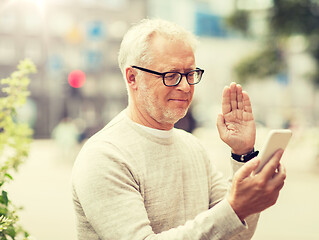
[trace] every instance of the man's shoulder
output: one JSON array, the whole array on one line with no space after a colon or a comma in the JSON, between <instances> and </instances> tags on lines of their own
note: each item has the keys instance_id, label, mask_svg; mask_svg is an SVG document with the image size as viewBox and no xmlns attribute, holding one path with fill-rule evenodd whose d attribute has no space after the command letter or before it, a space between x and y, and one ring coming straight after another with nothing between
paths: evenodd
<instances>
[{"instance_id":1,"label":"man's shoulder","mask_svg":"<svg viewBox=\"0 0 319 240\"><path fill-rule=\"evenodd\" d=\"M90 138L89 138L88 142L95 141L105 141L110 140L116 138L121 138L123 134L126 134L128 129L130 128L128 123L127 122L126 116L124 111L122 111L116 116L100 130L96 133Z\"/></svg>"},{"instance_id":2,"label":"man's shoulder","mask_svg":"<svg viewBox=\"0 0 319 240\"><path fill-rule=\"evenodd\" d=\"M109 159L121 161L123 157L123 152L126 150L123 147L129 139L130 130L125 118L125 113L121 112L115 117L103 128L92 136L85 142L80 151L76 159L77 164L80 165L93 166L101 164L102 165L107 163Z\"/></svg>"},{"instance_id":3,"label":"man's shoulder","mask_svg":"<svg viewBox=\"0 0 319 240\"><path fill-rule=\"evenodd\" d=\"M118 148L119 143L124 143L130 133L130 128L126 122L125 113L121 112L116 116L100 130L88 139L83 145L79 154L80 155L87 153L94 154L94 152L98 153L102 151L109 151L110 149L114 149Z\"/></svg>"}]
</instances>

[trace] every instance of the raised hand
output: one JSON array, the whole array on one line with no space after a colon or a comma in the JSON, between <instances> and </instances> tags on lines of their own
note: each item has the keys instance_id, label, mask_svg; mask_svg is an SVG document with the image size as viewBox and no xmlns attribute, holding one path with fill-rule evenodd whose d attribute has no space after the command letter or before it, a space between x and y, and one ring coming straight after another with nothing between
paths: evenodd
<instances>
[{"instance_id":1,"label":"raised hand","mask_svg":"<svg viewBox=\"0 0 319 240\"><path fill-rule=\"evenodd\" d=\"M248 94L242 90L242 88L239 84L231 83L229 87L227 86L224 88L222 98L222 114L218 115L217 123L217 127L219 132L220 137L225 143L231 147L233 153L241 155L252 151L255 143L256 129L250 100Z\"/></svg>"}]
</instances>

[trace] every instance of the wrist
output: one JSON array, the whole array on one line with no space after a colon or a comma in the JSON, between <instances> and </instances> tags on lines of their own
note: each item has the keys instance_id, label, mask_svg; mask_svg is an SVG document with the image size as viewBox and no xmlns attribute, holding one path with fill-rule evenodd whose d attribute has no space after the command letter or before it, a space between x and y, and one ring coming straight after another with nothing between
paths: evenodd
<instances>
[{"instance_id":1,"label":"wrist","mask_svg":"<svg viewBox=\"0 0 319 240\"><path fill-rule=\"evenodd\" d=\"M244 221L246 217L246 215L245 217L238 208L235 203L229 196L228 199L227 199L231 207L237 216L240 220L241 222L245 222Z\"/></svg>"},{"instance_id":2,"label":"wrist","mask_svg":"<svg viewBox=\"0 0 319 240\"><path fill-rule=\"evenodd\" d=\"M236 160L236 161L245 163L246 162L254 158L254 157L258 156L259 152L260 151L255 151L254 148L252 150L244 154L237 154L233 152L231 154L232 159Z\"/></svg>"},{"instance_id":3,"label":"wrist","mask_svg":"<svg viewBox=\"0 0 319 240\"><path fill-rule=\"evenodd\" d=\"M231 151L233 153L239 155L244 155L250 153L254 151L254 147L249 147L251 148L243 149L236 149L236 150L232 148Z\"/></svg>"}]
</instances>

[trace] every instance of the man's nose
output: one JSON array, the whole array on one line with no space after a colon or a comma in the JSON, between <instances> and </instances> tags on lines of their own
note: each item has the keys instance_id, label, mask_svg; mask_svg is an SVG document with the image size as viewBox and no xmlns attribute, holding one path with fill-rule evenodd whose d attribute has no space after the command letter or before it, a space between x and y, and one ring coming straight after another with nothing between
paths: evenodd
<instances>
[{"instance_id":1,"label":"man's nose","mask_svg":"<svg viewBox=\"0 0 319 240\"><path fill-rule=\"evenodd\" d=\"M186 75L182 76L182 78L180 82L177 86L177 89L179 89L185 92L189 92L191 88L191 87L188 82L186 76L184 76Z\"/></svg>"}]
</instances>

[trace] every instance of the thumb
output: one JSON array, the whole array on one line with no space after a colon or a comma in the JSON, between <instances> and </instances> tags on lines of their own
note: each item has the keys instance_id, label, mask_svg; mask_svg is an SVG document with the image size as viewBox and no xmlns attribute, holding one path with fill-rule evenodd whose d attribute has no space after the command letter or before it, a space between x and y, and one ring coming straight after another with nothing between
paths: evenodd
<instances>
[{"instance_id":1,"label":"thumb","mask_svg":"<svg viewBox=\"0 0 319 240\"><path fill-rule=\"evenodd\" d=\"M222 114L218 114L217 121L217 128L221 139L223 139L223 137L227 129L225 124L225 120L223 115Z\"/></svg>"},{"instance_id":2,"label":"thumb","mask_svg":"<svg viewBox=\"0 0 319 240\"><path fill-rule=\"evenodd\" d=\"M246 163L237 171L236 176L237 180L240 181L241 181L250 176L254 170L258 167L260 161L259 159L255 157Z\"/></svg>"}]
</instances>

